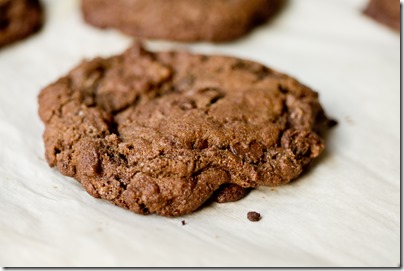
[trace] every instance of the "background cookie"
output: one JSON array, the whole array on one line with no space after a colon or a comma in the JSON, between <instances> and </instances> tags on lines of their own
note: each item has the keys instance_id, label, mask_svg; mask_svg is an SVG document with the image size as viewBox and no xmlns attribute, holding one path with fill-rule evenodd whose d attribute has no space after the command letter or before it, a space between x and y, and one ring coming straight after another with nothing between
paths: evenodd
<instances>
[{"instance_id":1,"label":"background cookie","mask_svg":"<svg viewBox=\"0 0 404 271\"><path fill-rule=\"evenodd\" d=\"M400 1L396 0L370 0L368 5L364 12L367 15L373 18L379 22L388 26L396 31L400 31L401 20L400 19Z\"/></svg>"},{"instance_id":2,"label":"background cookie","mask_svg":"<svg viewBox=\"0 0 404 271\"><path fill-rule=\"evenodd\" d=\"M0 47L11 43L24 38L37 31L38 31L41 26L42 22L42 12L40 4L38 0L0 0Z\"/></svg>"},{"instance_id":3,"label":"background cookie","mask_svg":"<svg viewBox=\"0 0 404 271\"><path fill-rule=\"evenodd\" d=\"M82 10L86 21L95 26L104 28L109 27L116 28L130 35L147 38L186 41L225 41L237 38L249 31L254 26L263 23L279 9L284 0L195 0L191 1L185 0L173 0L169 1L163 0L118 0L114 1L106 0L82 0Z\"/></svg>"},{"instance_id":4,"label":"background cookie","mask_svg":"<svg viewBox=\"0 0 404 271\"><path fill-rule=\"evenodd\" d=\"M186 214L195 210L215 194L219 192L218 202L240 199L243 195L239 188L254 188L261 185L276 186L286 183L297 177L310 162L322 152L324 144L319 134L327 128L329 123L317 99L317 94L294 79L253 62L230 57L195 55L185 52L150 53L135 44L123 54L105 59L99 58L84 62L67 75L43 90L39 97L39 114L46 127L44 135L46 158L50 166L56 166L63 174L77 178L91 195L109 200L116 204L141 214L154 213L169 216Z\"/></svg>"}]
</instances>

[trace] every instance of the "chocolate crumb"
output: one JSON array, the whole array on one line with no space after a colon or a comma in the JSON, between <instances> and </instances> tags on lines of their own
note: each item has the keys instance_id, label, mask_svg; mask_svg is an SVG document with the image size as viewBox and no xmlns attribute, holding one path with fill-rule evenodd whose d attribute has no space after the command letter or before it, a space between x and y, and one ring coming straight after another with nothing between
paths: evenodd
<instances>
[{"instance_id":1,"label":"chocolate crumb","mask_svg":"<svg viewBox=\"0 0 404 271\"><path fill-rule=\"evenodd\" d=\"M185 220L182 220L181 222L183 226L187 224L186 223Z\"/></svg>"},{"instance_id":2,"label":"chocolate crumb","mask_svg":"<svg viewBox=\"0 0 404 271\"><path fill-rule=\"evenodd\" d=\"M259 221L261 218L261 217L260 213L258 213L254 211L251 211L247 213L247 217L250 221L255 222Z\"/></svg>"}]
</instances>

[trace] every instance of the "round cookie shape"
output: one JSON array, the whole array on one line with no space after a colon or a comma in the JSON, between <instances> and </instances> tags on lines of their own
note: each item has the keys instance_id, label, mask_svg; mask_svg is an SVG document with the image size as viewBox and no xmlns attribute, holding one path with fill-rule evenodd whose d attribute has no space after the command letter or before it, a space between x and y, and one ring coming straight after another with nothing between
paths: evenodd
<instances>
[{"instance_id":1,"label":"round cookie shape","mask_svg":"<svg viewBox=\"0 0 404 271\"><path fill-rule=\"evenodd\" d=\"M265 22L276 13L285 0L166 0L117 0L113 1L107 0L82 0L82 10L85 21L92 25L102 28L117 28L125 33L136 37L182 41L211 41L220 42L232 40L240 37L249 31L255 26Z\"/></svg>"},{"instance_id":2,"label":"round cookie shape","mask_svg":"<svg viewBox=\"0 0 404 271\"><path fill-rule=\"evenodd\" d=\"M318 100L318 94L294 79L257 63L232 57L199 55L186 52L148 52L139 44L135 44L122 54L108 58L98 58L83 62L66 75L42 90L39 96L39 114L45 125L44 139L46 159L51 167L57 167L62 174L76 178L92 196L102 198L141 214L155 213L166 216L175 216L187 214L199 208L205 202L215 196L218 202L234 201L246 195L242 190L263 186L276 186L287 183L300 175L306 166L324 150L324 143L320 135L328 128L329 122Z\"/></svg>"},{"instance_id":3,"label":"round cookie shape","mask_svg":"<svg viewBox=\"0 0 404 271\"><path fill-rule=\"evenodd\" d=\"M38 0L0 0L0 47L2 47L9 44L22 39L30 35L39 30L42 24L42 11L41 6Z\"/></svg>"}]
</instances>

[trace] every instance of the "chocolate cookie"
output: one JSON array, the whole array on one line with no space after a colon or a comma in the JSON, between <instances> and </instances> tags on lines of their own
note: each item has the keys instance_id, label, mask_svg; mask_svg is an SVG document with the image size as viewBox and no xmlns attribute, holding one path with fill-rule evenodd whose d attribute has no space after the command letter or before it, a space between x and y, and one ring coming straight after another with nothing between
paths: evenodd
<instances>
[{"instance_id":1,"label":"chocolate cookie","mask_svg":"<svg viewBox=\"0 0 404 271\"><path fill-rule=\"evenodd\" d=\"M38 0L0 0L0 47L11 43L24 38L39 30L41 26L42 22L42 10L40 4Z\"/></svg>"},{"instance_id":2,"label":"chocolate cookie","mask_svg":"<svg viewBox=\"0 0 404 271\"><path fill-rule=\"evenodd\" d=\"M107 0L82 0L82 10L86 21L95 26L103 28L111 27L116 28L130 35L138 37L184 41L226 41L238 38L255 26L264 22L275 14L285 0L167 0L117 0L113 1Z\"/></svg>"},{"instance_id":3,"label":"chocolate cookie","mask_svg":"<svg viewBox=\"0 0 404 271\"><path fill-rule=\"evenodd\" d=\"M327 128L329 123L318 100L318 94L290 77L253 62L230 57L197 55L186 52L148 52L136 43L123 54L108 58L99 58L83 62L64 77L42 90L39 96L39 114L46 127L44 134L47 161L51 167L57 167L62 174L76 178L92 196L102 198L141 214L155 213L166 216L178 216L194 211L215 194L220 202L237 199L243 196L242 189L285 184L300 175L305 167L324 150L323 140L319 135Z\"/></svg>"},{"instance_id":4,"label":"chocolate cookie","mask_svg":"<svg viewBox=\"0 0 404 271\"><path fill-rule=\"evenodd\" d=\"M368 5L364 12L367 15L371 17L379 22L388 26L396 31L400 31L401 20L400 17L400 0L370 0Z\"/></svg>"}]
</instances>

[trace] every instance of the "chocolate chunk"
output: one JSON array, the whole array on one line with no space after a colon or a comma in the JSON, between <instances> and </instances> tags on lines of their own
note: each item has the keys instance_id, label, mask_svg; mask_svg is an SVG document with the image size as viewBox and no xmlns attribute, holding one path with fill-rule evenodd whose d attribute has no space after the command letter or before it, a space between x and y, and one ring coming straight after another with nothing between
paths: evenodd
<instances>
[{"instance_id":1,"label":"chocolate chunk","mask_svg":"<svg viewBox=\"0 0 404 271\"><path fill-rule=\"evenodd\" d=\"M217 195L216 193L215 198L216 202L221 203L232 202L240 200L248 194L248 189L246 189L235 184L224 184L222 187L217 190Z\"/></svg>"}]
</instances>

